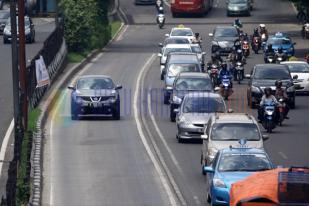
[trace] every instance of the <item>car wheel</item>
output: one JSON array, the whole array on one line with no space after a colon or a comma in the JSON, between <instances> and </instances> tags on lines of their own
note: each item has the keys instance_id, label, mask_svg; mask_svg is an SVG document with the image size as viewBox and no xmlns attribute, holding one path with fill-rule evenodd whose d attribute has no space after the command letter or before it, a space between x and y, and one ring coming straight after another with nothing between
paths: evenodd
<instances>
[{"instance_id":1,"label":"car wheel","mask_svg":"<svg viewBox=\"0 0 309 206\"><path fill-rule=\"evenodd\" d=\"M177 136L178 142L179 143L183 143L184 141L181 137Z\"/></svg>"},{"instance_id":2,"label":"car wheel","mask_svg":"<svg viewBox=\"0 0 309 206\"><path fill-rule=\"evenodd\" d=\"M164 95L164 104L167 104L165 105L169 104L169 96L165 94Z\"/></svg>"},{"instance_id":3,"label":"car wheel","mask_svg":"<svg viewBox=\"0 0 309 206\"><path fill-rule=\"evenodd\" d=\"M207 203L211 204L209 203L211 203L211 198L208 192L207 194Z\"/></svg>"},{"instance_id":4,"label":"car wheel","mask_svg":"<svg viewBox=\"0 0 309 206\"><path fill-rule=\"evenodd\" d=\"M3 39L3 43L6 44L9 42L4 38Z\"/></svg>"},{"instance_id":5,"label":"car wheel","mask_svg":"<svg viewBox=\"0 0 309 206\"><path fill-rule=\"evenodd\" d=\"M228 11L226 14L227 17L230 17L230 13Z\"/></svg>"},{"instance_id":6,"label":"car wheel","mask_svg":"<svg viewBox=\"0 0 309 206\"><path fill-rule=\"evenodd\" d=\"M293 100L290 104L290 108L293 109L295 109L296 105L295 103L295 99L293 99Z\"/></svg>"},{"instance_id":7,"label":"car wheel","mask_svg":"<svg viewBox=\"0 0 309 206\"><path fill-rule=\"evenodd\" d=\"M161 72L160 79L163 80L164 80L164 76Z\"/></svg>"},{"instance_id":8,"label":"car wheel","mask_svg":"<svg viewBox=\"0 0 309 206\"><path fill-rule=\"evenodd\" d=\"M174 107L172 106L170 106L170 120L171 122L175 122L176 118L176 115L174 111Z\"/></svg>"},{"instance_id":9,"label":"car wheel","mask_svg":"<svg viewBox=\"0 0 309 206\"><path fill-rule=\"evenodd\" d=\"M113 118L116 120L120 120L120 104L118 101L116 108L113 112Z\"/></svg>"}]
</instances>

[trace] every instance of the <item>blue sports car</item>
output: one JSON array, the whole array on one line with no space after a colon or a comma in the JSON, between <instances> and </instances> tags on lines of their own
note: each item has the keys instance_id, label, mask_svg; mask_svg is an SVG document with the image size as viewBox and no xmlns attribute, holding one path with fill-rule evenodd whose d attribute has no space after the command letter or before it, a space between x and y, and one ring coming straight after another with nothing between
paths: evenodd
<instances>
[{"instance_id":1,"label":"blue sports car","mask_svg":"<svg viewBox=\"0 0 309 206\"><path fill-rule=\"evenodd\" d=\"M219 151L213 161L211 165L204 167L204 171L207 175L207 201L212 205L229 205L229 195L230 189L232 184L240 180L244 179L253 173L259 171L269 170L274 168L273 164L267 154L263 149L243 148L228 148Z\"/></svg>"},{"instance_id":2,"label":"blue sports car","mask_svg":"<svg viewBox=\"0 0 309 206\"><path fill-rule=\"evenodd\" d=\"M275 52L277 52L280 47L282 48L284 53L289 56L294 56L295 51L294 46L297 43L293 43L291 38L286 35L282 33L279 32L274 35L270 36L267 41L265 46L264 47L264 51L265 51L268 45L271 44Z\"/></svg>"}]
</instances>

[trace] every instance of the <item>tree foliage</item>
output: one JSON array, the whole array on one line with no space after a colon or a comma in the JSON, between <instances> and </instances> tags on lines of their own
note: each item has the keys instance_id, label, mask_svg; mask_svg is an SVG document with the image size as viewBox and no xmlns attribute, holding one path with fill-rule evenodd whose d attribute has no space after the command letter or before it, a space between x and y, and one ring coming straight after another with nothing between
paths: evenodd
<instances>
[{"instance_id":1,"label":"tree foliage","mask_svg":"<svg viewBox=\"0 0 309 206\"><path fill-rule=\"evenodd\" d=\"M108 6L108 1L104 0L60 0L59 5L62 11L64 18L65 38L67 42L69 49L72 51L78 52L87 50L102 46L109 39L110 31L108 24L107 12Z\"/></svg>"}]
</instances>

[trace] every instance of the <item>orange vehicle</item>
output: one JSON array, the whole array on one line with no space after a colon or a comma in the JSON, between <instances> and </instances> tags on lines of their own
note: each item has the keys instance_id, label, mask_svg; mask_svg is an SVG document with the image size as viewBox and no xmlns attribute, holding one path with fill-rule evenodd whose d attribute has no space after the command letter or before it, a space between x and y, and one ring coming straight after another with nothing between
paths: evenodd
<instances>
[{"instance_id":1,"label":"orange vehicle","mask_svg":"<svg viewBox=\"0 0 309 206\"><path fill-rule=\"evenodd\" d=\"M173 17L177 17L180 14L186 14L184 13L191 14L198 14L203 15L210 11L213 5L213 0L171 0L171 10Z\"/></svg>"},{"instance_id":2,"label":"orange vehicle","mask_svg":"<svg viewBox=\"0 0 309 206\"><path fill-rule=\"evenodd\" d=\"M300 205L309 205L309 168L296 168L292 167L283 169L283 168L265 171L256 173L241 181L234 183L231 188L230 193L230 206L274 206L293 205L291 206Z\"/></svg>"}]
</instances>

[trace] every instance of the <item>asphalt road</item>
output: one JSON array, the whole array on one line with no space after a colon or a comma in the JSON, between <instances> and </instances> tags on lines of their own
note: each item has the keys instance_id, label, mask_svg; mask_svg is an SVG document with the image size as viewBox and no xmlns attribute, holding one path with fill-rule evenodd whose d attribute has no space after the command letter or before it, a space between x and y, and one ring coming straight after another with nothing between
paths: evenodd
<instances>
[{"instance_id":1,"label":"asphalt road","mask_svg":"<svg viewBox=\"0 0 309 206\"><path fill-rule=\"evenodd\" d=\"M12 76L11 69L12 71L11 62L11 44L3 44L2 36L0 36L0 66L1 70L0 81L0 114L1 112L0 121L0 145L1 145L6 132L13 117L13 104L12 81ZM44 41L52 31L54 27L54 22L49 19L34 19L35 28L36 32L36 42L33 44L26 44L26 60L32 59L42 47Z\"/></svg>"},{"instance_id":2,"label":"asphalt road","mask_svg":"<svg viewBox=\"0 0 309 206\"><path fill-rule=\"evenodd\" d=\"M70 102L69 91L64 89L56 107L51 116L46 127L47 135L44 154L44 178L43 205L135 205L171 205L171 197L167 192L169 187L176 192L179 205L206 205L205 186L205 178L201 173L200 159L201 143L195 141L179 144L176 139L176 125L169 121L169 106L163 106L161 89L163 85L159 78L159 61L151 57L159 51L157 43L163 40L165 34L174 26L181 23L200 33L204 39L203 47L209 56L209 44L210 40L207 36L218 23L231 24L234 18L225 18L225 1L216 1L216 7L204 18L195 18L189 17L173 19L167 9L167 25L165 29L159 30L154 22L155 10L153 6L134 6L133 0L121 0L121 7L127 15L130 25L124 35L106 49L106 52L84 70L83 74L103 74L110 75L116 82L124 86L121 96L122 100L122 116L120 121L86 119L79 121L70 121ZM287 166L294 165L309 165L308 136L308 124L305 120L309 111L308 96L298 96L296 100L296 109L290 112L290 120L284 122L284 126L276 128L274 132L266 143L266 148L275 164ZM293 9L289 3L278 0L261 0L256 2L252 17L240 18L244 23L244 30L250 34L259 23L266 23L271 32L283 31L289 33L297 43L297 53L301 56L304 52L308 52L308 42L300 39L298 30L301 26L294 24L295 16ZM256 111L248 108L245 98L246 82L241 85L235 85L235 92L227 104L237 112L246 112L256 115ZM145 148L136 123L136 117L142 124L140 128L144 132L147 144L164 172L162 177L154 165L153 160ZM254 65L262 62L262 55L251 55L246 66L246 72L249 72ZM134 97L136 84L139 84L140 93L137 104L138 115L134 116ZM171 181L168 186L164 185L164 177Z\"/></svg>"}]
</instances>

